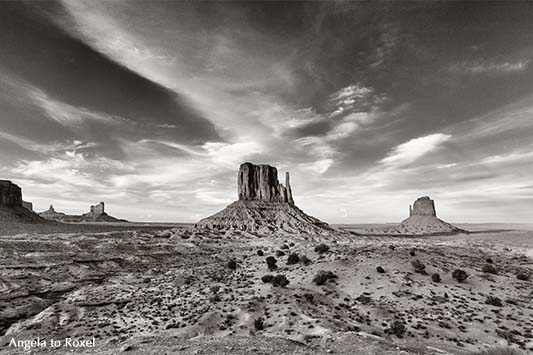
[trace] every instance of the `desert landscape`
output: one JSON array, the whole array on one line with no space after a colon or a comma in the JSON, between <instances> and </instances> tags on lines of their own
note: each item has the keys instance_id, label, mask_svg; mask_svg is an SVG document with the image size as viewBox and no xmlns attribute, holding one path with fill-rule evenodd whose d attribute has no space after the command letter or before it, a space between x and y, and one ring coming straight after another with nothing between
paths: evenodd
<instances>
[{"instance_id":1,"label":"desert landscape","mask_svg":"<svg viewBox=\"0 0 533 355\"><path fill-rule=\"evenodd\" d=\"M0 354L272 355L533 355L533 1L453 0L275 0L9 0L0 2Z\"/></svg>"},{"instance_id":2,"label":"desert landscape","mask_svg":"<svg viewBox=\"0 0 533 355\"><path fill-rule=\"evenodd\" d=\"M417 200L411 208L411 220L398 226L330 226L306 214L295 206L287 176L287 187L279 183L276 169L269 165L241 164L238 176L238 200L222 211L195 224L170 228L103 225L107 231L90 231L94 225L62 224L62 228L88 228L84 231L5 233L6 222L2 224L0 309L3 353L25 353L25 348L10 346L10 342L27 339L94 339L94 347L76 347L75 352L110 354L120 351L139 354L164 352L190 354L208 353L351 354L471 354L498 346L533 352L533 279L533 226L516 228L469 225L468 231L438 220L434 202L427 197ZM75 348L70 347L35 349L31 351L68 353ZM58 223L34 218L28 223L58 227ZM424 216L413 230L409 228L413 216ZM15 210L5 198L4 211ZM436 229L435 225L447 227L447 233Z\"/></svg>"}]
</instances>

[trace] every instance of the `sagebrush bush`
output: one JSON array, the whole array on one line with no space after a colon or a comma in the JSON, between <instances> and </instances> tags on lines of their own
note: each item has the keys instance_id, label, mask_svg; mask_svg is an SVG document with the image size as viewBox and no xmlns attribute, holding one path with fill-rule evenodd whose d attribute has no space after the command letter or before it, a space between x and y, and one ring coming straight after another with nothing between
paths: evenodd
<instances>
[{"instance_id":1,"label":"sagebrush bush","mask_svg":"<svg viewBox=\"0 0 533 355\"><path fill-rule=\"evenodd\" d=\"M262 318L258 318L254 320L254 327L256 331L259 331L264 329L264 322Z\"/></svg>"},{"instance_id":2,"label":"sagebrush bush","mask_svg":"<svg viewBox=\"0 0 533 355\"><path fill-rule=\"evenodd\" d=\"M277 269L277 259L272 256L270 256L265 259L267 264L268 269L272 271Z\"/></svg>"},{"instance_id":3,"label":"sagebrush bush","mask_svg":"<svg viewBox=\"0 0 533 355\"><path fill-rule=\"evenodd\" d=\"M493 274L497 274L498 272L496 268L493 264L489 263L486 263L482 268L482 272L487 273Z\"/></svg>"},{"instance_id":4,"label":"sagebrush bush","mask_svg":"<svg viewBox=\"0 0 533 355\"><path fill-rule=\"evenodd\" d=\"M380 273L385 273L385 271L383 267L379 266L377 266L376 269L377 272Z\"/></svg>"},{"instance_id":5,"label":"sagebrush bush","mask_svg":"<svg viewBox=\"0 0 533 355\"><path fill-rule=\"evenodd\" d=\"M497 298L499 297L488 295L485 301L486 304L499 307L503 307L503 304L500 298Z\"/></svg>"},{"instance_id":6,"label":"sagebrush bush","mask_svg":"<svg viewBox=\"0 0 533 355\"><path fill-rule=\"evenodd\" d=\"M389 332L394 335L395 335L399 338L402 338L404 335L406 331L406 328L403 322L399 320L395 320L391 325L389 329Z\"/></svg>"},{"instance_id":7,"label":"sagebrush bush","mask_svg":"<svg viewBox=\"0 0 533 355\"><path fill-rule=\"evenodd\" d=\"M274 276L271 282L273 286L278 287L283 287L287 286L290 282L285 275L279 274L275 276Z\"/></svg>"},{"instance_id":8,"label":"sagebrush bush","mask_svg":"<svg viewBox=\"0 0 533 355\"><path fill-rule=\"evenodd\" d=\"M337 278L337 276L333 273L334 272L321 270L314 276L313 281L314 283L319 286L323 285L328 281Z\"/></svg>"},{"instance_id":9,"label":"sagebrush bush","mask_svg":"<svg viewBox=\"0 0 533 355\"><path fill-rule=\"evenodd\" d=\"M289 254L287 261L288 266L289 265L293 265L296 264L300 262L300 258L298 254L294 253L290 254Z\"/></svg>"},{"instance_id":10,"label":"sagebrush bush","mask_svg":"<svg viewBox=\"0 0 533 355\"><path fill-rule=\"evenodd\" d=\"M236 260L234 259L230 260L229 260L227 264L227 267L232 270L236 270L236 269L238 265Z\"/></svg>"},{"instance_id":11,"label":"sagebrush bush","mask_svg":"<svg viewBox=\"0 0 533 355\"><path fill-rule=\"evenodd\" d=\"M467 279L469 275L463 270L459 269L457 269L453 271L452 276L455 279L459 282L463 282Z\"/></svg>"},{"instance_id":12,"label":"sagebrush bush","mask_svg":"<svg viewBox=\"0 0 533 355\"><path fill-rule=\"evenodd\" d=\"M426 273L425 268L425 264L423 263L418 259L417 259L413 261L412 260L411 264L417 273L424 274Z\"/></svg>"},{"instance_id":13,"label":"sagebrush bush","mask_svg":"<svg viewBox=\"0 0 533 355\"><path fill-rule=\"evenodd\" d=\"M441 278L439 274L437 273L433 273L431 277L433 282L438 283L441 281Z\"/></svg>"},{"instance_id":14,"label":"sagebrush bush","mask_svg":"<svg viewBox=\"0 0 533 355\"><path fill-rule=\"evenodd\" d=\"M302 255L300 258L300 262L304 265L308 265L312 262L306 255Z\"/></svg>"},{"instance_id":15,"label":"sagebrush bush","mask_svg":"<svg viewBox=\"0 0 533 355\"><path fill-rule=\"evenodd\" d=\"M270 274L263 275L261 279L263 283L271 283L274 277L274 276Z\"/></svg>"},{"instance_id":16,"label":"sagebrush bush","mask_svg":"<svg viewBox=\"0 0 533 355\"><path fill-rule=\"evenodd\" d=\"M523 281L529 281L530 277L528 273L523 271L519 271L516 275L517 279Z\"/></svg>"},{"instance_id":17,"label":"sagebrush bush","mask_svg":"<svg viewBox=\"0 0 533 355\"><path fill-rule=\"evenodd\" d=\"M327 253L330 249L328 245L322 243L322 244L317 245L314 249L314 251L318 253L318 254L322 254Z\"/></svg>"},{"instance_id":18,"label":"sagebrush bush","mask_svg":"<svg viewBox=\"0 0 533 355\"><path fill-rule=\"evenodd\" d=\"M257 250L257 255L259 256L263 256L264 254L265 253L261 250Z\"/></svg>"}]
</instances>

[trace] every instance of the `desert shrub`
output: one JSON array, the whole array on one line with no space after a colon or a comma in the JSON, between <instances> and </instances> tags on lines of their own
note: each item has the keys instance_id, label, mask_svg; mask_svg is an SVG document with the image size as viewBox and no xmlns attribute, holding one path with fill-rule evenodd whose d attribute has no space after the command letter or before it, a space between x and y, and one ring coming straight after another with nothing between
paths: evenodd
<instances>
[{"instance_id":1,"label":"desert shrub","mask_svg":"<svg viewBox=\"0 0 533 355\"><path fill-rule=\"evenodd\" d=\"M263 256L264 254L265 253L261 250L257 250L257 255L259 256Z\"/></svg>"},{"instance_id":2,"label":"desert shrub","mask_svg":"<svg viewBox=\"0 0 533 355\"><path fill-rule=\"evenodd\" d=\"M281 257L285 255L285 252L281 251L283 250L280 250L276 251L276 256Z\"/></svg>"},{"instance_id":3,"label":"desert shrub","mask_svg":"<svg viewBox=\"0 0 533 355\"><path fill-rule=\"evenodd\" d=\"M433 282L438 283L441 281L441 278L439 274L437 273L433 273L431 277Z\"/></svg>"},{"instance_id":4,"label":"desert shrub","mask_svg":"<svg viewBox=\"0 0 533 355\"><path fill-rule=\"evenodd\" d=\"M406 328L403 322L399 320L395 320L391 325L389 329L389 333L395 335L399 338L402 338L405 333L406 329Z\"/></svg>"},{"instance_id":5,"label":"desert shrub","mask_svg":"<svg viewBox=\"0 0 533 355\"><path fill-rule=\"evenodd\" d=\"M229 261L228 260L227 267L232 270L236 270L237 266L237 264L236 260L233 259Z\"/></svg>"},{"instance_id":6,"label":"desert shrub","mask_svg":"<svg viewBox=\"0 0 533 355\"><path fill-rule=\"evenodd\" d=\"M313 294L307 293L305 293L304 296L305 300L310 303L311 302L313 302L314 298Z\"/></svg>"},{"instance_id":7,"label":"desert shrub","mask_svg":"<svg viewBox=\"0 0 533 355\"><path fill-rule=\"evenodd\" d=\"M289 265L293 265L296 264L300 262L300 258L298 254L294 253L290 254L289 254L287 261L288 266Z\"/></svg>"},{"instance_id":8,"label":"desert shrub","mask_svg":"<svg viewBox=\"0 0 533 355\"><path fill-rule=\"evenodd\" d=\"M300 256L300 262L305 265L309 265L312 261L305 255L301 255L303 256Z\"/></svg>"},{"instance_id":9,"label":"desert shrub","mask_svg":"<svg viewBox=\"0 0 533 355\"><path fill-rule=\"evenodd\" d=\"M530 277L528 273L523 271L519 271L516 275L516 276L518 280L527 281L531 278Z\"/></svg>"},{"instance_id":10,"label":"desert shrub","mask_svg":"<svg viewBox=\"0 0 533 355\"><path fill-rule=\"evenodd\" d=\"M491 264L493 263L493 259L489 258L487 258L486 261L486 263Z\"/></svg>"},{"instance_id":11,"label":"desert shrub","mask_svg":"<svg viewBox=\"0 0 533 355\"><path fill-rule=\"evenodd\" d=\"M463 270L459 269L457 269L453 271L452 276L455 279L459 282L463 282L468 278L468 274Z\"/></svg>"},{"instance_id":12,"label":"desert shrub","mask_svg":"<svg viewBox=\"0 0 533 355\"><path fill-rule=\"evenodd\" d=\"M329 247L328 245L322 243L322 244L317 245L314 249L314 251L320 254L323 254L328 252L330 248Z\"/></svg>"},{"instance_id":13,"label":"desert shrub","mask_svg":"<svg viewBox=\"0 0 533 355\"><path fill-rule=\"evenodd\" d=\"M416 254L415 250L411 250L410 252L410 256L414 256L412 257L416 256Z\"/></svg>"},{"instance_id":14,"label":"desert shrub","mask_svg":"<svg viewBox=\"0 0 533 355\"><path fill-rule=\"evenodd\" d=\"M264 323L262 318L258 318L254 320L254 327L256 331L259 331L264 329Z\"/></svg>"},{"instance_id":15,"label":"desert shrub","mask_svg":"<svg viewBox=\"0 0 533 355\"><path fill-rule=\"evenodd\" d=\"M284 244L279 248L283 250L288 250L289 248L290 247L286 244Z\"/></svg>"},{"instance_id":16,"label":"desert shrub","mask_svg":"<svg viewBox=\"0 0 533 355\"><path fill-rule=\"evenodd\" d=\"M294 242L290 242L289 245L290 247L294 247L295 245L295 243Z\"/></svg>"},{"instance_id":17,"label":"desert shrub","mask_svg":"<svg viewBox=\"0 0 533 355\"><path fill-rule=\"evenodd\" d=\"M503 306L501 299L495 296L488 295L485 301L486 304L494 306L501 307Z\"/></svg>"},{"instance_id":18,"label":"desert shrub","mask_svg":"<svg viewBox=\"0 0 533 355\"><path fill-rule=\"evenodd\" d=\"M385 271L383 267L379 266L377 266L376 269L377 272L380 273L385 273Z\"/></svg>"},{"instance_id":19,"label":"desert shrub","mask_svg":"<svg viewBox=\"0 0 533 355\"><path fill-rule=\"evenodd\" d=\"M425 268L425 264L423 263L418 259L415 260L411 262L411 264L414 267L415 271L416 272L422 274L426 274Z\"/></svg>"},{"instance_id":20,"label":"desert shrub","mask_svg":"<svg viewBox=\"0 0 533 355\"><path fill-rule=\"evenodd\" d=\"M265 274L267 275L262 276L261 281L264 283L271 283L274 277L274 276L270 274Z\"/></svg>"},{"instance_id":21,"label":"desert shrub","mask_svg":"<svg viewBox=\"0 0 533 355\"><path fill-rule=\"evenodd\" d=\"M277 259L272 256L270 256L266 258L266 261L268 269L272 271L277 269Z\"/></svg>"},{"instance_id":22,"label":"desert shrub","mask_svg":"<svg viewBox=\"0 0 533 355\"><path fill-rule=\"evenodd\" d=\"M313 279L313 281L316 285L320 286L325 284L329 280L337 278L337 277L333 272L329 271L320 270L315 276Z\"/></svg>"},{"instance_id":23,"label":"desert shrub","mask_svg":"<svg viewBox=\"0 0 533 355\"><path fill-rule=\"evenodd\" d=\"M482 272L487 273L493 274L497 274L498 272L496 268L493 264L489 263L486 263L482 268Z\"/></svg>"},{"instance_id":24,"label":"desert shrub","mask_svg":"<svg viewBox=\"0 0 533 355\"><path fill-rule=\"evenodd\" d=\"M280 274L275 276L274 276L271 282L273 286L278 287L283 287L287 286L290 282L285 275Z\"/></svg>"}]
</instances>

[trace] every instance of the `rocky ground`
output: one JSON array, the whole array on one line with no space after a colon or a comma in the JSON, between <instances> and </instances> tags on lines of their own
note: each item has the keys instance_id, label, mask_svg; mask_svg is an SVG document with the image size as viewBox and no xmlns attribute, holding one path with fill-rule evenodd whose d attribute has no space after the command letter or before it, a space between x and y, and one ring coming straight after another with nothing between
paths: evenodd
<instances>
[{"instance_id":1,"label":"rocky ground","mask_svg":"<svg viewBox=\"0 0 533 355\"><path fill-rule=\"evenodd\" d=\"M533 354L533 231L502 228L494 232L480 226L475 234L410 238L374 236L318 240L304 236L294 237L259 238L247 233L216 233L180 228L169 231L129 230L43 234L17 234L0 237L0 352L25 353L25 349L9 346L11 339L95 339L95 348L42 348L44 353L79 352L107 354L121 351L134 353L223 354L322 354L466 354L499 345L511 346ZM461 282L452 277L455 270L462 270L469 276ZM270 257L270 271L266 261Z\"/></svg>"}]
</instances>

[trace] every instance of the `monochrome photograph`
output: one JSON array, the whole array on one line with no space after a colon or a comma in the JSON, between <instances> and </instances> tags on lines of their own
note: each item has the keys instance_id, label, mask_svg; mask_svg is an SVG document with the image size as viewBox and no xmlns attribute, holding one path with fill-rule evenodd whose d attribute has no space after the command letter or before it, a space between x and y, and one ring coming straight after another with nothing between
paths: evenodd
<instances>
[{"instance_id":1,"label":"monochrome photograph","mask_svg":"<svg viewBox=\"0 0 533 355\"><path fill-rule=\"evenodd\" d=\"M281 0L216 1L154 0L0 0L0 354L306 355L319 354L370 355L533 355L533 1Z\"/></svg>"}]
</instances>

